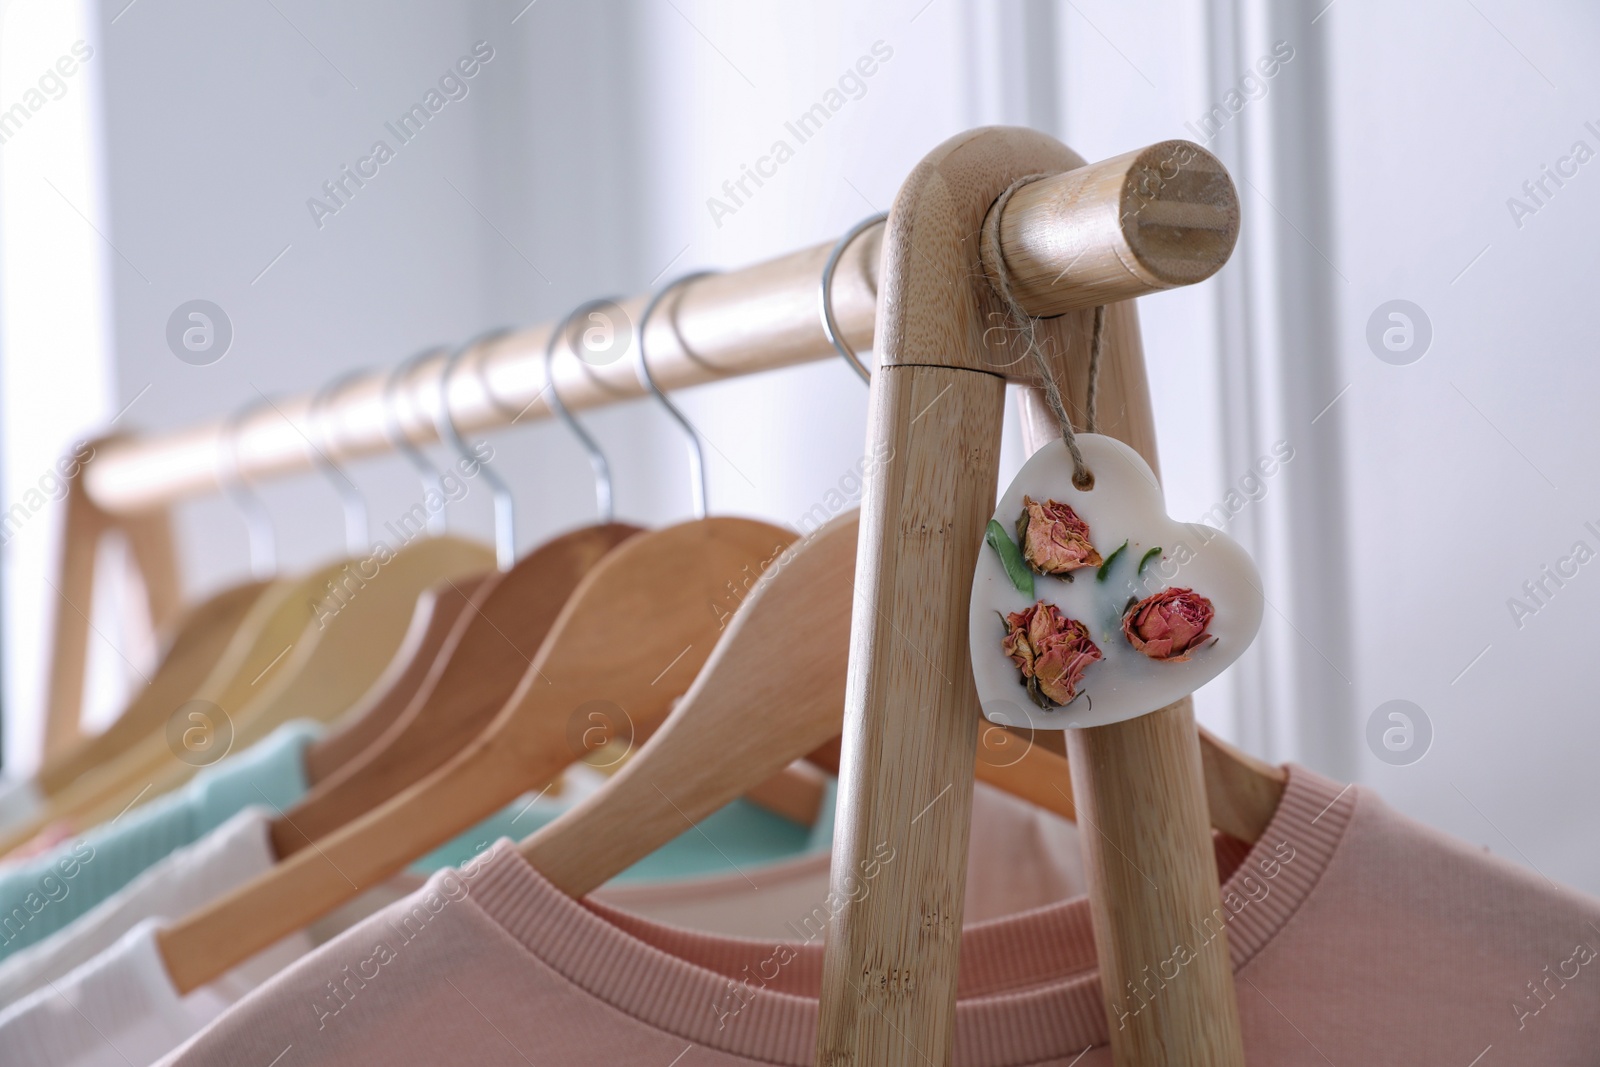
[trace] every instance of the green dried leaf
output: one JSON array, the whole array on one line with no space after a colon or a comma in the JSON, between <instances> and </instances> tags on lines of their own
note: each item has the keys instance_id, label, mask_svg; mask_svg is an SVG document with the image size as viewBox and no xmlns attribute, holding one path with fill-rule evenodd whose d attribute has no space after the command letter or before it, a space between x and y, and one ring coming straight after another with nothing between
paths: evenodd
<instances>
[{"instance_id":1,"label":"green dried leaf","mask_svg":"<svg viewBox=\"0 0 1600 1067\"><path fill-rule=\"evenodd\" d=\"M1151 559L1158 556L1162 551L1161 546L1156 546L1147 551L1141 559L1136 572L1137 575L1141 575Z\"/></svg>"},{"instance_id":2,"label":"green dried leaf","mask_svg":"<svg viewBox=\"0 0 1600 1067\"><path fill-rule=\"evenodd\" d=\"M1008 576L1015 588L1031 598L1034 594L1034 584L1032 572L1026 565L1019 549L1006 533L1004 527L997 521L991 519L986 528L985 542L997 553Z\"/></svg>"},{"instance_id":3,"label":"green dried leaf","mask_svg":"<svg viewBox=\"0 0 1600 1067\"><path fill-rule=\"evenodd\" d=\"M1105 558L1098 570L1096 577L1098 581L1105 581L1115 560L1121 555L1128 546L1129 542L1125 540L1121 545Z\"/></svg>"}]
</instances>

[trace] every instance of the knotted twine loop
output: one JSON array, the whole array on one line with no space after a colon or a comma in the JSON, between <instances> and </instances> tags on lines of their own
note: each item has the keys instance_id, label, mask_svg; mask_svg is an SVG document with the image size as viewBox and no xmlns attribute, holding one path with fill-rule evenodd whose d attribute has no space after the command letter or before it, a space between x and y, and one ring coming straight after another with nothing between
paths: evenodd
<instances>
[{"instance_id":1,"label":"knotted twine loop","mask_svg":"<svg viewBox=\"0 0 1600 1067\"><path fill-rule=\"evenodd\" d=\"M1009 199L1019 188L1052 175L1039 173L1019 177L1001 193L990 212L982 237L994 267L999 293L1006 305L1010 325L1023 340L1024 350L1023 358L1031 358L1041 381L1046 403L1056 420L1073 463L1073 484L1081 490L1092 489L1095 479L1082 454L1050 363L1038 339L1038 320L1029 315L1016 298L1000 240L1000 221ZM1085 432L1097 432L1097 395L1106 306L1100 304L1094 311L1085 405Z\"/></svg>"}]
</instances>

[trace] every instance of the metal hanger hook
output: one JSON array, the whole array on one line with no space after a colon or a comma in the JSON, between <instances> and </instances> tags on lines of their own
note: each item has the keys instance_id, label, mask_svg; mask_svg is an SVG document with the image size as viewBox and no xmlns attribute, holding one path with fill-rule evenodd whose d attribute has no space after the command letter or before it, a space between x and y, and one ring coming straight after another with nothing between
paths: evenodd
<instances>
[{"instance_id":1,"label":"metal hanger hook","mask_svg":"<svg viewBox=\"0 0 1600 1067\"><path fill-rule=\"evenodd\" d=\"M318 391L310 401L308 413L313 430L321 445L313 448L317 464L324 473L340 498L344 514L347 554L358 559L369 549L369 516L365 500L357 487L335 460L336 447L327 423L327 407L345 387L366 374L366 370L356 370L335 378Z\"/></svg>"},{"instance_id":2,"label":"metal hanger hook","mask_svg":"<svg viewBox=\"0 0 1600 1067\"><path fill-rule=\"evenodd\" d=\"M835 271L844 253L857 237L874 226L884 222L888 217L886 213L879 213L862 220L843 235L831 251L822 271L820 288L822 325L826 337L836 350L866 383L870 384L871 373L859 357L845 342L838 329L832 306L832 284Z\"/></svg>"},{"instance_id":3,"label":"metal hanger hook","mask_svg":"<svg viewBox=\"0 0 1600 1067\"><path fill-rule=\"evenodd\" d=\"M653 314L666 297L692 282L716 273L712 271L698 271L683 276L667 284L652 295L644 308L639 322L635 356L636 367L640 380L682 429L687 437L695 519L704 519L707 514L707 480L702 443L697 432L685 415L670 400L655 380L649 366L646 351L647 330Z\"/></svg>"},{"instance_id":4,"label":"metal hanger hook","mask_svg":"<svg viewBox=\"0 0 1600 1067\"><path fill-rule=\"evenodd\" d=\"M425 498L430 490L438 491L442 499L446 499L443 482L444 472L430 460L423 449L410 439L400 421L398 413L398 401L401 387L420 364L437 355L449 352L445 346L433 346L417 353L393 368L386 378L383 389L386 432L391 442L411 464L420 477ZM429 511L426 521L428 532L436 537L446 531L447 521L447 510L442 505L438 511Z\"/></svg>"},{"instance_id":5,"label":"metal hanger hook","mask_svg":"<svg viewBox=\"0 0 1600 1067\"><path fill-rule=\"evenodd\" d=\"M566 343L569 350L576 353L576 349L569 339L572 327L592 311L618 305L615 299L600 299L585 302L566 315L550 333L545 350L545 369L550 408L575 436L588 454L594 474L597 505L602 522L610 523L614 515L612 481L609 462L596 441L573 416L560 397L554 374L555 349L558 340Z\"/></svg>"},{"instance_id":6,"label":"metal hanger hook","mask_svg":"<svg viewBox=\"0 0 1600 1067\"><path fill-rule=\"evenodd\" d=\"M439 430L460 456L464 465L463 471L475 468L490 486L494 504L496 557L498 569L503 572L510 569L516 559L514 513L514 499L507 483L470 447L460 435L450 403L449 386L458 365L468 353L512 332L503 327L488 331L473 338L451 352L441 373L440 385ZM489 386L480 361L478 373L481 388L488 394Z\"/></svg>"},{"instance_id":7,"label":"metal hanger hook","mask_svg":"<svg viewBox=\"0 0 1600 1067\"><path fill-rule=\"evenodd\" d=\"M245 404L226 420L222 429L223 446L219 451L219 457L226 460L218 474L223 491L245 516L249 538L251 573L258 580L271 579L277 572L276 535L272 520L263 500L246 481L240 468L237 446L242 424L258 410L272 405L265 395Z\"/></svg>"}]
</instances>

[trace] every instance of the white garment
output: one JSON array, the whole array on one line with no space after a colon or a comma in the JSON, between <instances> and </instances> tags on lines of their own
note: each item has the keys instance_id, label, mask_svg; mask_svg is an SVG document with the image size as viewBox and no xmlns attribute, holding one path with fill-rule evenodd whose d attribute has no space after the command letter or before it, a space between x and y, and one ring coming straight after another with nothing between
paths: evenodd
<instances>
[{"instance_id":1,"label":"white garment","mask_svg":"<svg viewBox=\"0 0 1600 1067\"><path fill-rule=\"evenodd\" d=\"M168 855L124 887L53 935L0 961L0 1008L56 980L109 947L140 921L159 915L182 917L273 867L275 859L269 836L269 809L257 806L244 809L205 837Z\"/></svg>"},{"instance_id":2,"label":"white garment","mask_svg":"<svg viewBox=\"0 0 1600 1067\"><path fill-rule=\"evenodd\" d=\"M31 779L0 779L0 834L33 818L43 808L43 799Z\"/></svg>"},{"instance_id":3,"label":"white garment","mask_svg":"<svg viewBox=\"0 0 1600 1067\"><path fill-rule=\"evenodd\" d=\"M285 938L211 984L182 997L165 971L155 939L161 920L144 919L100 955L0 1012L0 1064L34 1067L146 1067L182 1044L253 988L309 951L312 943L301 933Z\"/></svg>"}]
</instances>

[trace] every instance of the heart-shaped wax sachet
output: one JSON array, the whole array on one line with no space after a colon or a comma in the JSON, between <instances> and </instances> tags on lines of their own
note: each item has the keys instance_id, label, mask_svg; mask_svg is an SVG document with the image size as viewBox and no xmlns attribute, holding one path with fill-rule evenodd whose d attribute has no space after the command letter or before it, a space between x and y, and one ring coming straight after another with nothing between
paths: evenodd
<instances>
[{"instance_id":1,"label":"heart-shaped wax sachet","mask_svg":"<svg viewBox=\"0 0 1600 1067\"><path fill-rule=\"evenodd\" d=\"M1178 522L1166 515L1160 486L1143 458L1124 443L1103 435L1079 434L1076 438L1095 483L1087 492L1072 485L1072 461L1063 441L1053 441L1031 456L1003 495L980 553L971 596L970 635L972 662L983 714L997 724L1049 729L1107 725L1157 710L1200 688L1241 655L1257 633L1264 610L1259 575L1250 557L1236 541L1208 526Z\"/></svg>"}]
</instances>

